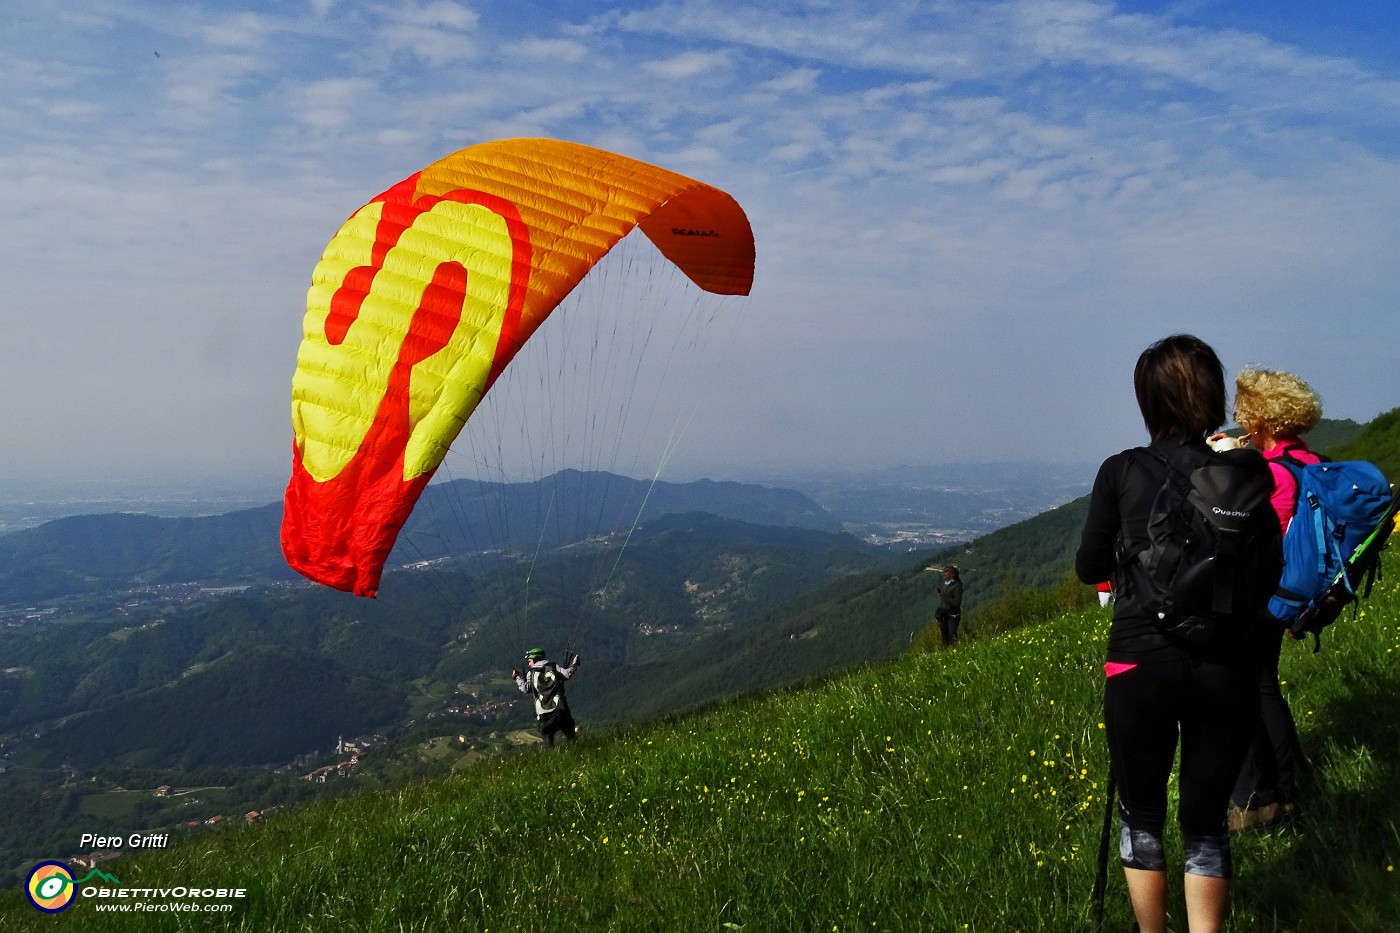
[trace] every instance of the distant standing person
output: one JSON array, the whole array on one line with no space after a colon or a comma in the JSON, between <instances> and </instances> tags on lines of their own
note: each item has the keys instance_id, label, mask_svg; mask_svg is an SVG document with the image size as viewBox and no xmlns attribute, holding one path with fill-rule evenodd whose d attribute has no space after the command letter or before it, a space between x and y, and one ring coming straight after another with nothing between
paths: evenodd
<instances>
[{"instance_id":1,"label":"distant standing person","mask_svg":"<svg viewBox=\"0 0 1400 933\"><path fill-rule=\"evenodd\" d=\"M1226 420L1224 370L1214 350L1195 336L1177 335L1156 342L1141 353L1134 371L1135 396L1151 441L1149 446L1115 453L1101 465L1093 486L1075 566L1080 581L1092 585L1111 577L1115 592L1105 663L1104 721L1115 785L1119 793L1119 852L1134 912L1142 933L1166 931L1167 867L1162 835L1168 814L1168 789L1179 745L1177 818L1185 852L1184 886L1188 925L1192 933L1218 932L1228 914L1232 871L1226 815L1232 789L1258 720L1258 669L1250 651L1260 606L1249 606L1202 644L1180 641L1159 627L1146 585L1137 581L1138 555L1150 547L1149 518L1170 470L1184 473L1224 455L1211 452L1205 439ZM1268 466L1257 455L1240 461L1264 489L1269 483ZM1261 533L1277 533L1267 514L1257 526ZM1276 585L1277 577L1255 581L1260 592Z\"/></svg>"},{"instance_id":2,"label":"distant standing person","mask_svg":"<svg viewBox=\"0 0 1400 933\"><path fill-rule=\"evenodd\" d=\"M958 568L952 564L943 568L939 596L940 605L934 613L938 624L943 646L954 646L957 641L963 595L963 586Z\"/></svg>"},{"instance_id":3,"label":"distant standing person","mask_svg":"<svg viewBox=\"0 0 1400 933\"><path fill-rule=\"evenodd\" d=\"M1232 831L1273 826L1297 813L1296 768L1305 760L1298 739L1295 722L1280 687L1278 670L1285 625L1266 615L1257 628L1255 647L1261 667L1259 686L1260 712L1258 729L1233 793L1229 825ZM1293 517L1298 493L1298 479L1284 461L1300 465L1319 462L1319 456L1311 451L1300 436L1315 427L1322 417L1321 400L1305 381L1289 372L1247 368L1236 376L1235 422L1248 433L1250 444L1268 460L1275 486L1271 502L1285 533Z\"/></svg>"},{"instance_id":4,"label":"distant standing person","mask_svg":"<svg viewBox=\"0 0 1400 933\"><path fill-rule=\"evenodd\" d=\"M579 663L579 655L573 654L566 666L560 666L547 659L543 649L531 648L525 654L526 670L511 670L519 691L532 696L540 732L547 746L554 747L556 734L561 733L572 742L577 737L577 725L571 714L563 683L573 677Z\"/></svg>"},{"instance_id":5,"label":"distant standing person","mask_svg":"<svg viewBox=\"0 0 1400 933\"><path fill-rule=\"evenodd\" d=\"M1112 586L1111 581L1101 581L1097 586L1097 592L1101 608L1107 608L1113 600Z\"/></svg>"}]
</instances>

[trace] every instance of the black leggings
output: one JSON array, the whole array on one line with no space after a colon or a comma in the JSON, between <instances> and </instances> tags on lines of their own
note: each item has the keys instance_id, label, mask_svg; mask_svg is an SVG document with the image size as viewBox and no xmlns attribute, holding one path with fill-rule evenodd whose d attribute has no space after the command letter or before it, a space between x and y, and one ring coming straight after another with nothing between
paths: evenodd
<instances>
[{"instance_id":1,"label":"black leggings","mask_svg":"<svg viewBox=\"0 0 1400 933\"><path fill-rule=\"evenodd\" d=\"M1270 618L1260 624L1256 637L1256 648L1261 664L1259 685L1260 699L1260 718L1247 759L1236 783L1233 795L1233 802L1241 808L1296 801L1296 769L1304 759L1293 716L1281 691L1278 672L1284 626Z\"/></svg>"},{"instance_id":2,"label":"black leggings","mask_svg":"<svg viewBox=\"0 0 1400 933\"><path fill-rule=\"evenodd\" d=\"M1178 821L1188 848L1188 871L1194 844L1210 839L1209 847L1224 850L1223 877L1230 877L1224 825L1229 798L1255 728L1259 701L1257 669L1251 664L1231 664L1195 659L1184 654L1173 660L1139 665L1108 677L1105 692L1105 723L1113 770L1119 793L1119 812L1125 833L1156 841L1156 858L1134 862L1129 851L1122 852L1125 865L1159 871L1160 843L1167 816L1168 783L1179 739L1180 748Z\"/></svg>"},{"instance_id":3,"label":"black leggings","mask_svg":"<svg viewBox=\"0 0 1400 933\"><path fill-rule=\"evenodd\" d=\"M958 630L960 621L960 611L950 611L936 614L937 621L940 632L941 640L943 645L955 645L957 641Z\"/></svg>"}]
</instances>

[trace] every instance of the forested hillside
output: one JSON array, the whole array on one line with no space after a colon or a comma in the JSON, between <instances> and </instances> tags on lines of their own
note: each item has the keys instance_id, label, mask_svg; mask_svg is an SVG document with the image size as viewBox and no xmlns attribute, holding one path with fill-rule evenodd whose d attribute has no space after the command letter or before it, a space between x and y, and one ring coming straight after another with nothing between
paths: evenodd
<instances>
[{"instance_id":1,"label":"forested hillside","mask_svg":"<svg viewBox=\"0 0 1400 933\"><path fill-rule=\"evenodd\" d=\"M1327 454L1336 460L1367 459L1375 463L1392 483L1400 483L1400 407L1379 416L1367 424L1354 438L1324 449Z\"/></svg>"},{"instance_id":2,"label":"forested hillside","mask_svg":"<svg viewBox=\"0 0 1400 933\"><path fill-rule=\"evenodd\" d=\"M282 509L279 504L213 516L194 518L174 518L122 513L61 518L40 526L0 536L0 605L39 602L67 596L120 592L134 588L195 581L219 584L296 580L282 555L277 532Z\"/></svg>"},{"instance_id":3,"label":"forested hillside","mask_svg":"<svg viewBox=\"0 0 1400 933\"><path fill-rule=\"evenodd\" d=\"M231 596L112 621L91 621L0 632L7 671L0 679L0 736L10 732L9 755L30 765L118 763L180 767L276 763L330 744L341 734L388 729L419 713L451 706L515 698L506 674L530 643L558 650L571 641L587 654L589 676L580 680L576 701L583 712L603 718L632 719L637 713L607 700L621 684L646 683L649 711L665 711L722 692L765 686L793 672L756 664L734 680L687 692L650 678L657 664L710 662L719 636L758 646L787 637L774 612L803 593L910 561L867 548L846 534L752 525L698 513L664 517L639 532L602 585L595 554L571 552L544 565L508 565L474 577L455 569L424 569L374 602L311 586ZM900 649L897 637L844 641L827 665L891 656ZM529 711L515 703L522 723Z\"/></svg>"}]
</instances>

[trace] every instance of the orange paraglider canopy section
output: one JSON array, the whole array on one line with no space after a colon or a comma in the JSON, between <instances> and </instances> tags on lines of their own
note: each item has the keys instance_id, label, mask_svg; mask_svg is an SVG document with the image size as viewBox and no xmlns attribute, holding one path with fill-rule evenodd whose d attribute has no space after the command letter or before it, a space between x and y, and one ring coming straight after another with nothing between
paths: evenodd
<instances>
[{"instance_id":1,"label":"orange paraglider canopy section","mask_svg":"<svg viewBox=\"0 0 1400 933\"><path fill-rule=\"evenodd\" d=\"M376 595L384 562L420 494L481 399L522 345L607 251L636 226L700 289L722 295L747 295L754 275L754 246L750 224L737 202L726 192L670 171L596 148L549 139L517 139L478 144L442 159L390 188L356 211L331 239L313 273L292 392L293 465L284 505L282 547L290 566L314 581L369 597Z\"/></svg>"}]
</instances>

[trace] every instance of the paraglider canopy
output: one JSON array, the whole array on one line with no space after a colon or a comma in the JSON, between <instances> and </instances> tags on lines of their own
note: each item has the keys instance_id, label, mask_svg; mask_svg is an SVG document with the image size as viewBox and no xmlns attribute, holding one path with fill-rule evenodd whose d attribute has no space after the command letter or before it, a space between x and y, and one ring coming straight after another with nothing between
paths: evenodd
<instances>
[{"instance_id":1,"label":"paraglider canopy","mask_svg":"<svg viewBox=\"0 0 1400 933\"><path fill-rule=\"evenodd\" d=\"M698 288L720 295L747 295L754 275L754 243L747 217L730 194L654 165L582 145L547 139L517 139L480 144L457 152L404 179L357 210L331 239L313 273L292 392L293 468L285 499L281 544L289 565L314 581L369 597L376 595L384 562L414 504L473 410L519 349L562 300L616 242L636 227Z\"/></svg>"}]
</instances>

